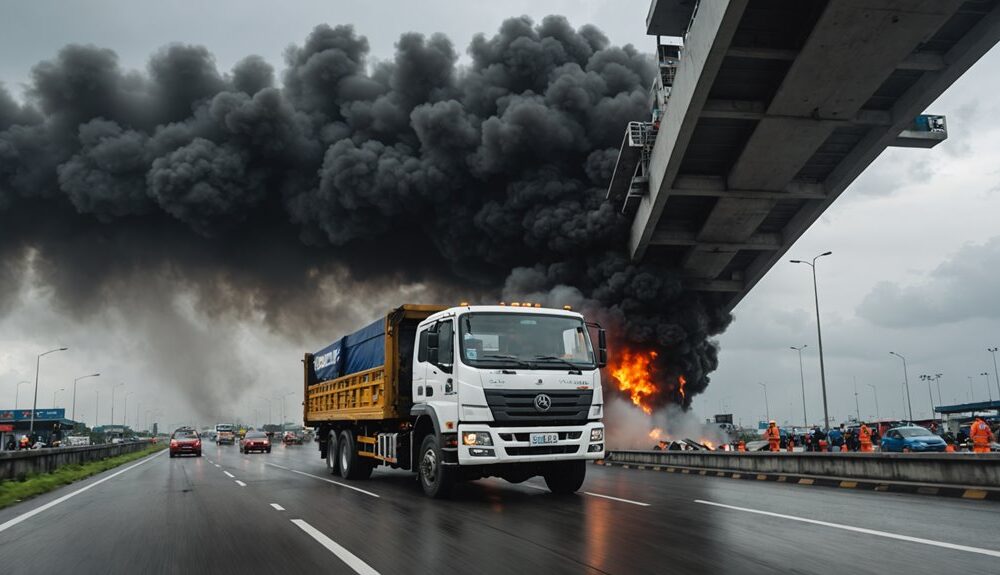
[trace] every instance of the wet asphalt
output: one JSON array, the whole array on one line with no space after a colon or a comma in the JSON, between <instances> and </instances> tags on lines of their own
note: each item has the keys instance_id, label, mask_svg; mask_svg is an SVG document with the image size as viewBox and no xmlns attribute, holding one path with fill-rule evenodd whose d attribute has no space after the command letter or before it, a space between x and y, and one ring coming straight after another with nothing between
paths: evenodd
<instances>
[{"instance_id":1,"label":"wet asphalt","mask_svg":"<svg viewBox=\"0 0 1000 575\"><path fill-rule=\"evenodd\" d=\"M368 481L346 481L328 474L314 443L301 446L275 446L271 454L241 455L236 447L206 445L204 457L170 459L164 452L0 511L0 565L5 573L371 573L394 574L447 573L548 574L571 573L905 573L909 574L955 572L1000 573L1000 541L996 534L1000 503L874 492L591 466L582 492L565 498L548 494L540 477L517 485L492 478L459 485L450 501L425 499L413 475L378 469Z\"/></svg>"}]
</instances>

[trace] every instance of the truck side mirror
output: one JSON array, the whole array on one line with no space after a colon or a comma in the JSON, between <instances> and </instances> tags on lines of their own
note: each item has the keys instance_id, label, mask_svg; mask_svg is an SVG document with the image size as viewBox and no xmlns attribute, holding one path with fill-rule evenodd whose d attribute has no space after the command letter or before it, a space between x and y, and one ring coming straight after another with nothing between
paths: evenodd
<instances>
[{"instance_id":1,"label":"truck side mirror","mask_svg":"<svg viewBox=\"0 0 1000 575\"><path fill-rule=\"evenodd\" d=\"M598 334L598 367L603 369L607 364L607 354L606 331L603 329L599 329Z\"/></svg>"}]
</instances>

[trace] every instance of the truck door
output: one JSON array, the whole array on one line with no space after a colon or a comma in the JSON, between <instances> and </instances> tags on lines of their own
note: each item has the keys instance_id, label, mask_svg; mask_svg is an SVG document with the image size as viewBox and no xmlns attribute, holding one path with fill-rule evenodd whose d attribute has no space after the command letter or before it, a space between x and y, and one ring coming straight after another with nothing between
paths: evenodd
<instances>
[{"instance_id":1,"label":"truck door","mask_svg":"<svg viewBox=\"0 0 1000 575\"><path fill-rule=\"evenodd\" d=\"M452 377L454 362L454 324L452 320L439 321L436 325L436 331L438 335L438 345L436 361L433 353L429 353L429 360L426 367L425 386L425 398L442 400L446 394L451 394L453 390Z\"/></svg>"}]
</instances>

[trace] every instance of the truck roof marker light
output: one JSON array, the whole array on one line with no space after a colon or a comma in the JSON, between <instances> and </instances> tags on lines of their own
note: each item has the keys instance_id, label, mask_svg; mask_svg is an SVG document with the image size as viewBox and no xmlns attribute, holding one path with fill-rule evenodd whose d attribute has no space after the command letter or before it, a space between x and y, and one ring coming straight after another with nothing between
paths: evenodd
<instances>
[{"instance_id":1,"label":"truck roof marker light","mask_svg":"<svg viewBox=\"0 0 1000 575\"><path fill-rule=\"evenodd\" d=\"M511 302L510 305L512 307L520 307L520 303L518 302Z\"/></svg>"},{"instance_id":2,"label":"truck roof marker light","mask_svg":"<svg viewBox=\"0 0 1000 575\"><path fill-rule=\"evenodd\" d=\"M542 307L540 303L535 303L534 306L536 308L540 308Z\"/></svg>"},{"instance_id":3,"label":"truck roof marker light","mask_svg":"<svg viewBox=\"0 0 1000 575\"><path fill-rule=\"evenodd\" d=\"M463 307L469 306L469 302L460 302L460 304L459 305Z\"/></svg>"},{"instance_id":4,"label":"truck roof marker light","mask_svg":"<svg viewBox=\"0 0 1000 575\"><path fill-rule=\"evenodd\" d=\"M500 301L502 302L499 302L499 306L506 306L506 303L504 301Z\"/></svg>"},{"instance_id":5,"label":"truck roof marker light","mask_svg":"<svg viewBox=\"0 0 1000 575\"><path fill-rule=\"evenodd\" d=\"M564 305L563 308L565 310L570 311L572 310L572 306L568 305Z\"/></svg>"}]
</instances>

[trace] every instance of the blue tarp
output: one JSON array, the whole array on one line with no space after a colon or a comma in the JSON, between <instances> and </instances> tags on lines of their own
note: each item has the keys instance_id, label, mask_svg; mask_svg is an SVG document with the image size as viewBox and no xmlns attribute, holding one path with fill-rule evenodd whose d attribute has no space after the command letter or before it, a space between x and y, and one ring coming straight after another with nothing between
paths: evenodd
<instances>
[{"instance_id":1,"label":"blue tarp","mask_svg":"<svg viewBox=\"0 0 1000 575\"><path fill-rule=\"evenodd\" d=\"M346 375L363 371L385 364L385 322L384 317L351 334L347 335L315 353L313 359L314 381L318 382L330 380Z\"/></svg>"}]
</instances>

